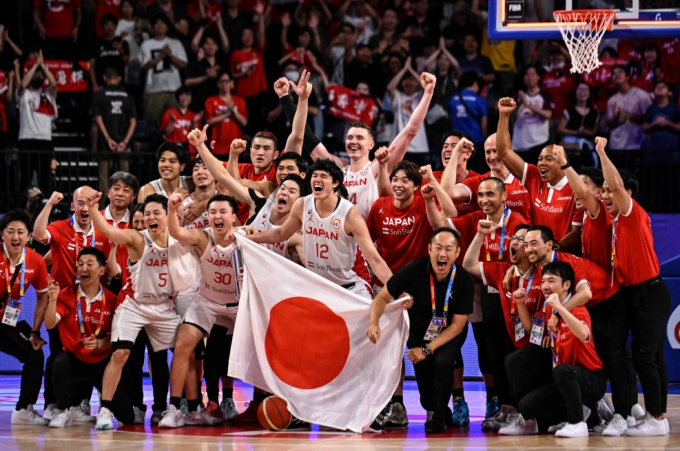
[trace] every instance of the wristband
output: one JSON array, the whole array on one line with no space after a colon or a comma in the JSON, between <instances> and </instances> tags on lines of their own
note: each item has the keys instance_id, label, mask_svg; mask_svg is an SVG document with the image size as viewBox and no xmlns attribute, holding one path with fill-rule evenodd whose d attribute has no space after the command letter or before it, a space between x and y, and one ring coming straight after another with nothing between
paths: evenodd
<instances>
[{"instance_id":1,"label":"wristband","mask_svg":"<svg viewBox=\"0 0 680 451\"><path fill-rule=\"evenodd\" d=\"M554 310L552 312L553 316L557 317L558 319L562 319L561 316L558 311Z\"/></svg>"},{"instance_id":2,"label":"wristband","mask_svg":"<svg viewBox=\"0 0 680 451\"><path fill-rule=\"evenodd\" d=\"M32 330L30 334L31 335L36 335L39 339L41 336L40 331L38 330Z\"/></svg>"},{"instance_id":3,"label":"wristband","mask_svg":"<svg viewBox=\"0 0 680 451\"><path fill-rule=\"evenodd\" d=\"M561 166L562 171L563 170L567 170L565 169L571 168L571 166L569 162L568 161L565 165Z\"/></svg>"}]
</instances>

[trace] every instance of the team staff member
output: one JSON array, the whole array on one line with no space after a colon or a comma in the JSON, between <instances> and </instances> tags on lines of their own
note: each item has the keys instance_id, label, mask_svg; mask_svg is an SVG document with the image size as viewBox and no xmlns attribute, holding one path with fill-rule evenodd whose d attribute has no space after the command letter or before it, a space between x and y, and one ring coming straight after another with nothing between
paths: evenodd
<instances>
[{"instance_id":1,"label":"team staff member","mask_svg":"<svg viewBox=\"0 0 680 451\"><path fill-rule=\"evenodd\" d=\"M451 411L448 405L451 395L451 383L453 379L455 355L464 344L467 333L467 316L473 312L474 280L464 269L455 265L460 249L458 236L451 228L441 228L433 233L429 247L429 257L419 258L398 270L372 302L370 325L366 333L369 339L375 344L380 337L379 320L387 303L394 298L393 293L409 293L413 299L413 305L408 311L411 326L407 343L409 359L413 362L422 406L427 412L426 433L442 433L453 424Z\"/></svg>"},{"instance_id":2,"label":"team staff member","mask_svg":"<svg viewBox=\"0 0 680 451\"><path fill-rule=\"evenodd\" d=\"M0 351L18 359L23 365L19 398L11 417L11 424L23 425L45 425L49 422L34 411L33 406L37 401L42 382L44 358L42 347L46 342L39 336L47 301L47 270L43 258L37 253L26 247L31 235L31 220L22 210L13 210L3 216L0 222L0 229L2 233L2 258L0 262L0 277L4 280L0 284L0 317L5 324L0 324ZM33 286L38 296L32 328L24 321L20 319L20 303L18 311L14 303L21 300L28 286Z\"/></svg>"},{"instance_id":3,"label":"team staff member","mask_svg":"<svg viewBox=\"0 0 680 451\"><path fill-rule=\"evenodd\" d=\"M111 354L111 324L117 304L115 295L100 285L99 279L106 271L106 260L104 254L97 249L89 247L82 250L78 257L78 274L80 282L60 290L58 284L52 279L49 285L49 301L45 316L45 322L48 327L53 328L60 324L59 330L64 351L54 360L53 384L57 397L57 407L48 426L59 428L71 426L73 422L73 412L79 410L78 400L75 405L71 400L72 384L82 382L95 386L101 391L104 372ZM125 392L125 388L122 384L115 396L115 402L122 407L116 411L131 410L130 400Z\"/></svg>"},{"instance_id":4,"label":"team staff member","mask_svg":"<svg viewBox=\"0 0 680 451\"><path fill-rule=\"evenodd\" d=\"M510 98L501 98L499 102L499 123L497 135L497 152L498 156L512 174L521 181L521 185L527 188L531 202L532 212L531 216L533 224L547 226L552 230L559 246L566 251L576 250L581 233L582 221L582 214L576 209L573 192L564 173L564 169L558 164L552 144L547 146L540 153L537 166L525 163L522 158L513 151L510 138L509 125L510 115L515 108L515 101Z\"/></svg>"},{"instance_id":5,"label":"team staff member","mask_svg":"<svg viewBox=\"0 0 680 451\"><path fill-rule=\"evenodd\" d=\"M671 295L664 281L659 276L659 263L653 247L653 240L650 217L633 198L635 187L627 187L618 171L606 154L603 145L598 145L602 138L596 138L596 149L601 161L605 180L603 197L608 213L613 216L612 248L614 272L616 279L624 283L623 296L629 307L633 340L632 344L633 360L643 391L647 412L643 420L633 427L626 430L625 435L641 436L669 434L668 421L665 417L668 391L668 377L664 354L666 322L671 309Z\"/></svg>"},{"instance_id":6,"label":"team staff member","mask_svg":"<svg viewBox=\"0 0 680 451\"><path fill-rule=\"evenodd\" d=\"M575 274L570 264L562 262L551 262L543 268L542 286L548 317L555 317L559 320L550 330L550 346L553 357L553 370L543 380L528 367L514 373L508 373L511 378L523 378L532 382L534 388L519 401L520 416L517 422L499 430L499 434L516 435L532 434L551 426L548 430L556 430L556 437L588 437L588 427L585 422L583 406L595 405L605 393L607 380L602 368L602 363L598 357L592 337L590 317L586 308L578 306L569 311L564 305L571 296L571 289L575 283Z\"/></svg>"}]
</instances>

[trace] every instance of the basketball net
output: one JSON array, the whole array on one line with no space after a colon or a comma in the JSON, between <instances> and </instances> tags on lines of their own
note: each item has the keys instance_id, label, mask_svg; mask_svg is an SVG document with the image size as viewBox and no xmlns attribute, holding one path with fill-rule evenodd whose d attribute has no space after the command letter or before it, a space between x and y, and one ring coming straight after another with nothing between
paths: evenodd
<instances>
[{"instance_id":1,"label":"basketball net","mask_svg":"<svg viewBox=\"0 0 680 451\"><path fill-rule=\"evenodd\" d=\"M573 10L571 11L555 11L553 14L572 59L571 73L591 72L602 64L598 58L598 49L605 31L611 31L615 10Z\"/></svg>"}]
</instances>

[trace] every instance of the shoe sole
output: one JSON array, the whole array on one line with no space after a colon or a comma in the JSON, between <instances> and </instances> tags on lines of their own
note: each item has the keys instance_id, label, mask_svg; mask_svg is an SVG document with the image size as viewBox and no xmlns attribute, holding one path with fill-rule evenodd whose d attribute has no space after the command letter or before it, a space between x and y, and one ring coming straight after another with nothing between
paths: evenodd
<instances>
[{"instance_id":1,"label":"shoe sole","mask_svg":"<svg viewBox=\"0 0 680 451\"><path fill-rule=\"evenodd\" d=\"M158 427L161 429L173 429L181 427L182 427L186 424L183 422L182 423L174 426L164 425L163 425L159 423Z\"/></svg>"},{"instance_id":2,"label":"shoe sole","mask_svg":"<svg viewBox=\"0 0 680 451\"><path fill-rule=\"evenodd\" d=\"M94 428L97 430L111 430L113 429L113 425L111 424L105 424L107 425L97 426Z\"/></svg>"},{"instance_id":3,"label":"shoe sole","mask_svg":"<svg viewBox=\"0 0 680 451\"><path fill-rule=\"evenodd\" d=\"M389 429L407 428L409 423L408 422L405 424L399 424L393 423L391 424L387 424L383 427L386 429L391 428Z\"/></svg>"}]
</instances>

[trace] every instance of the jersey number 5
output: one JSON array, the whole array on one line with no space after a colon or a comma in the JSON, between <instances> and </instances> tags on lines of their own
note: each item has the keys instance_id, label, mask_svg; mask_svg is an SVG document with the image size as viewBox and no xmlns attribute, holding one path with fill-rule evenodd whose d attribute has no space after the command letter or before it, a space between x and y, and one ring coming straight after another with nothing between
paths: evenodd
<instances>
[{"instance_id":1,"label":"jersey number 5","mask_svg":"<svg viewBox=\"0 0 680 451\"><path fill-rule=\"evenodd\" d=\"M328 245L316 243L316 254L318 258L324 259L328 259L327 254L329 250Z\"/></svg>"},{"instance_id":2,"label":"jersey number 5","mask_svg":"<svg viewBox=\"0 0 680 451\"><path fill-rule=\"evenodd\" d=\"M167 284L167 279L168 273L159 273L158 275L160 280L158 286L159 287L165 287Z\"/></svg>"}]
</instances>

